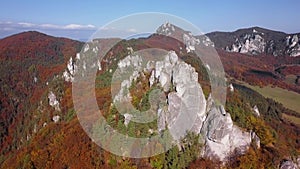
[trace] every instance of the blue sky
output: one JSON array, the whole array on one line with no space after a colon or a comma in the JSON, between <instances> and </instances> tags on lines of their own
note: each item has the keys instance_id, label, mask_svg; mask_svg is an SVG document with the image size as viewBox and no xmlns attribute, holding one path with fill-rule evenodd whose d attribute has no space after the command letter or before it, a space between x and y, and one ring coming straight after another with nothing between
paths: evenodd
<instances>
[{"instance_id":1,"label":"blue sky","mask_svg":"<svg viewBox=\"0 0 300 169\"><path fill-rule=\"evenodd\" d=\"M183 18L189 21L198 27L204 32L219 31L232 31L241 28L254 26L258 26L290 33L300 32L299 11L300 1L296 0L280 0L276 1L266 0L265 1L259 0L244 1L238 0L219 1L215 0L189 1L154 0L150 1L142 0L114 1L86 0L54 0L44 1L32 0L22 1L10 0L1 3L0 16L0 39L8 35L28 30L37 30L51 35L69 37L75 39L85 39L98 28L111 21L133 13L146 12L160 12L172 14Z\"/></svg>"}]
</instances>

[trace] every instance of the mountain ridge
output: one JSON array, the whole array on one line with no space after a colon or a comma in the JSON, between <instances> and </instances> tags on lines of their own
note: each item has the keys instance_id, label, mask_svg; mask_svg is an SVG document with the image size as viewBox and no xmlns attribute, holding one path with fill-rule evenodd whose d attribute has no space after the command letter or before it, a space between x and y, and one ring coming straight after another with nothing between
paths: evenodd
<instances>
[{"instance_id":1,"label":"mountain ridge","mask_svg":"<svg viewBox=\"0 0 300 169\"><path fill-rule=\"evenodd\" d=\"M299 41L300 33L291 33L293 34L285 33L280 31L272 30L255 26L256 27L245 28L239 29L235 31L229 32L224 32L216 31L205 34L207 36L213 41L216 47L230 52L234 52L245 53L254 55L263 54L270 54L276 56L281 56L285 55L294 56L300 56L300 43Z\"/></svg>"},{"instance_id":2,"label":"mountain ridge","mask_svg":"<svg viewBox=\"0 0 300 169\"><path fill-rule=\"evenodd\" d=\"M282 56L286 55L291 56L300 56L300 33L288 33L281 31L274 30L257 26L243 28L233 31L215 31L204 34L206 36L213 42L215 47L219 49L225 50L229 52L233 52L244 53L252 55L258 55L260 54L265 55ZM26 31L28 32L23 32L2 38L0 41L4 42L10 39L15 39L21 37L26 37L30 39L31 36L45 37L54 38L58 38L63 40L67 40L70 38L51 36L41 32L35 31ZM170 24L170 29L179 28L174 25ZM199 38L203 35L195 35L195 37ZM80 41L71 39L74 41ZM1 49L1 42L0 47Z\"/></svg>"}]
</instances>

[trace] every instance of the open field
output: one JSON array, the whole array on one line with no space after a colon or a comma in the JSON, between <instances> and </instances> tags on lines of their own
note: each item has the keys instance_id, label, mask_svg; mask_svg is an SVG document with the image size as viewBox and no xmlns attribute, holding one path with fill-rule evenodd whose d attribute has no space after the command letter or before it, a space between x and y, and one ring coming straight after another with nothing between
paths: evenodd
<instances>
[{"instance_id":1,"label":"open field","mask_svg":"<svg viewBox=\"0 0 300 169\"><path fill-rule=\"evenodd\" d=\"M285 107L300 113L300 94L299 94L295 92L284 89L277 87L266 86L266 87L253 86L243 82L239 82L243 85L256 91L265 97L273 99L278 102L283 104Z\"/></svg>"},{"instance_id":2,"label":"open field","mask_svg":"<svg viewBox=\"0 0 300 169\"><path fill-rule=\"evenodd\" d=\"M299 94L295 92L284 89L277 87L273 87L269 86L263 87L249 85L248 83L243 82L239 81L238 83L252 89L256 91L265 97L273 99L278 102L282 104L283 104L283 106L287 108L295 111L298 113L300 113L300 94ZM282 116L289 121L299 126L300 126L300 118L290 115L284 114L283 112Z\"/></svg>"},{"instance_id":3,"label":"open field","mask_svg":"<svg viewBox=\"0 0 300 169\"><path fill-rule=\"evenodd\" d=\"M283 118L284 118L293 123L299 126L300 126L300 118L293 116L285 114L282 114Z\"/></svg>"}]
</instances>

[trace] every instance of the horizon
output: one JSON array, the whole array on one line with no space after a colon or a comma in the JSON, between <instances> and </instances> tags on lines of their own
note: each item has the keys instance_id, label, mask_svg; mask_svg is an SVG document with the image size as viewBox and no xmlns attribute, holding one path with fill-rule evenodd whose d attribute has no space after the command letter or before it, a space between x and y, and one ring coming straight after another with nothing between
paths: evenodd
<instances>
[{"instance_id":1,"label":"horizon","mask_svg":"<svg viewBox=\"0 0 300 169\"><path fill-rule=\"evenodd\" d=\"M49 33L44 32L39 30L26 30L14 33L13 33L3 37L0 37L0 40L11 37L12 36L24 33L33 32L35 32L58 38L65 38L69 39L83 42L87 42L91 36L90 37L82 38L74 38L66 36L62 36ZM235 29L237 30L229 31L219 31L217 30L215 31L203 33L206 34L216 32L223 32L228 33L233 32L244 29L258 28L265 29L271 31L280 32L285 33L289 35L290 34L299 34L300 32L290 33L285 32L278 30L274 30L267 28L256 26L249 26L251 27L246 27ZM156 32L152 32L154 33L139 33L131 35L130 36L125 38L127 40L133 38L146 38ZM88 33L91 35L98 30L96 30ZM194 34L194 36L198 36L200 34ZM121 38L119 37L110 37L113 38Z\"/></svg>"},{"instance_id":2,"label":"horizon","mask_svg":"<svg viewBox=\"0 0 300 169\"><path fill-rule=\"evenodd\" d=\"M234 0L226 2L210 1L194 2L190 1L184 2L179 2L165 1L161 2L157 0L151 2L143 3L139 1L121 2L106 2L90 1L83 3L77 0L73 1L69 0L63 1L38 2L31 0L25 2L13 0L4 3L0 12L0 38L27 31L37 31L49 35L59 37L64 37L77 40L83 39L87 39L96 31L108 23L122 17L138 13L151 12L165 13L180 17L192 23L200 29L203 33L207 33L216 31L227 32L232 32L244 28L259 27L276 31L284 32L290 34L300 32L300 24L296 22L297 18L297 8L300 4L300 2L295 0L287 2L285 1L279 1L275 3L271 1L267 1L261 2L257 0L242 3Z\"/></svg>"}]
</instances>

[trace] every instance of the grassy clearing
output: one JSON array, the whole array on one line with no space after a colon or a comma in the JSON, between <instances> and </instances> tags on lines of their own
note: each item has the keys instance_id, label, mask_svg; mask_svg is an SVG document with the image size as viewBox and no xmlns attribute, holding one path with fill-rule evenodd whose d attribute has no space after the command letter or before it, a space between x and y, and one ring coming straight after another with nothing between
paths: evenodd
<instances>
[{"instance_id":1,"label":"grassy clearing","mask_svg":"<svg viewBox=\"0 0 300 169\"><path fill-rule=\"evenodd\" d=\"M282 104L287 108L288 108L297 112L300 113L300 94L299 94L295 92L284 89L277 87L266 86L266 87L253 86L243 82L241 82L241 84L256 91L265 97L270 98Z\"/></svg>"},{"instance_id":2,"label":"grassy clearing","mask_svg":"<svg viewBox=\"0 0 300 169\"><path fill-rule=\"evenodd\" d=\"M248 85L250 84L240 81L238 83L252 89L256 91L265 97L270 98L282 104L283 104L283 106L296 112L300 114L300 94L299 94L295 92L284 89L277 87L273 87L269 86L263 87ZM300 118L290 115L285 114L283 113L282 115L284 119L285 119L299 126L300 126Z\"/></svg>"},{"instance_id":3,"label":"grassy clearing","mask_svg":"<svg viewBox=\"0 0 300 169\"><path fill-rule=\"evenodd\" d=\"M300 126L300 118L293 116L285 114L282 114L283 118L284 118L289 121L299 126Z\"/></svg>"}]
</instances>

